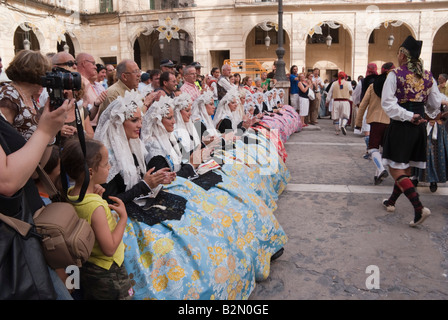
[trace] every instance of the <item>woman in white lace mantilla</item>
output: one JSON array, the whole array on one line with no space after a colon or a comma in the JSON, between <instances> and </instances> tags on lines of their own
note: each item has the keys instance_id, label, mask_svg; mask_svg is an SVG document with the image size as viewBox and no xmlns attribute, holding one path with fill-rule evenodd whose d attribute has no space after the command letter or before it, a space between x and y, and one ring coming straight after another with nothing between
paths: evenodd
<instances>
[{"instance_id":1,"label":"woman in white lace mantilla","mask_svg":"<svg viewBox=\"0 0 448 320\"><path fill-rule=\"evenodd\" d=\"M139 93L135 90L126 92L125 97L119 97L111 103L101 116L96 130L94 138L101 141L105 145L109 152L109 161L111 166L105 187L106 190L103 196L107 201L109 195L113 195L119 197L127 205L138 211L138 207L144 207L148 198L155 198L163 184L171 183L175 179L175 175L167 169L160 170L156 172L155 168L147 169L145 161L146 150L139 137L142 121L142 115L141 111L142 99Z\"/></svg>"}]
</instances>

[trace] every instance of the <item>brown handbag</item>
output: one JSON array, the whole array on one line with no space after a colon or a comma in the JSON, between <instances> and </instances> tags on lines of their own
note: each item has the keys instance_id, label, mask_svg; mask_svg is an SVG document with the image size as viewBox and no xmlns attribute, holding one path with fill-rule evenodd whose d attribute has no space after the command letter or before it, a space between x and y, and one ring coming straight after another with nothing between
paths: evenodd
<instances>
[{"instance_id":1,"label":"brown handbag","mask_svg":"<svg viewBox=\"0 0 448 320\"><path fill-rule=\"evenodd\" d=\"M44 256L48 265L54 269L61 268L65 268L70 265L75 265L79 267L89 258L94 244L95 238L93 231L88 222L78 217L74 208L71 204L62 202L54 202L36 211L33 217L36 231L42 238L41 242ZM27 237L32 225L24 221L4 215L0 213L0 220L7 224L23 237Z\"/></svg>"},{"instance_id":2,"label":"brown handbag","mask_svg":"<svg viewBox=\"0 0 448 320\"><path fill-rule=\"evenodd\" d=\"M86 220L79 218L73 205L66 202L53 202L36 211L33 216L37 233L42 236L42 247L45 258L49 266L53 268L65 268L70 265L77 265L79 268L89 258L95 242L95 236L93 230L90 225ZM51 199L54 199L58 192L45 171L39 166L37 170L40 179L43 183Z\"/></svg>"}]
</instances>

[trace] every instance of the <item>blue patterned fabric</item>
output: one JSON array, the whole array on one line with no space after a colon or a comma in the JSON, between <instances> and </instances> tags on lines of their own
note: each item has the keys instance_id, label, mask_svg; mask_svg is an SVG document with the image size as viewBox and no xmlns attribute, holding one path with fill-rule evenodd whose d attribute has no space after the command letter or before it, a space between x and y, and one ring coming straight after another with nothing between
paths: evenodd
<instances>
[{"instance_id":1,"label":"blue patterned fabric","mask_svg":"<svg viewBox=\"0 0 448 320\"><path fill-rule=\"evenodd\" d=\"M241 141L235 142L238 148L218 154L225 162L222 168L213 170L222 177L222 182L206 191L192 181L179 177L172 183L164 187L166 191L183 197L188 200L185 212L181 220L170 220L151 226L129 219L123 240L125 244L125 265L133 283L136 299L248 299L257 281L264 280L269 276L271 256L283 247L287 241L286 235L273 213L277 206L276 201L290 179L290 173L276 152L265 153L276 149L263 135L248 133L259 143L246 145ZM274 162L273 168L268 167Z\"/></svg>"}]
</instances>

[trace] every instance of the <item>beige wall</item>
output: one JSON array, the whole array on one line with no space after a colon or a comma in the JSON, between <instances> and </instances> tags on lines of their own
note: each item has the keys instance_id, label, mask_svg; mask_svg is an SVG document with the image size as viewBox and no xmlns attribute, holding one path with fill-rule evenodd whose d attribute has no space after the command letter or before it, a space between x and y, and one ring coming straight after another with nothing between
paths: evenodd
<instances>
[{"instance_id":1,"label":"beige wall","mask_svg":"<svg viewBox=\"0 0 448 320\"><path fill-rule=\"evenodd\" d=\"M382 65L387 62L392 62L397 66L397 54L399 47L408 36L412 34L408 27L405 25L398 27L391 27L385 28L383 24L380 29L376 29L374 32L374 43L369 45L369 63L372 62L377 64L379 73ZM391 34L395 37L392 47L384 46L388 43L388 39Z\"/></svg>"},{"instance_id":2,"label":"beige wall","mask_svg":"<svg viewBox=\"0 0 448 320\"><path fill-rule=\"evenodd\" d=\"M448 24L445 24L438 30L434 39L433 52L448 52Z\"/></svg>"},{"instance_id":3,"label":"beige wall","mask_svg":"<svg viewBox=\"0 0 448 320\"><path fill-rule=\"evenodd\" d=\"M247 59L256 59L268 66L267 70L271 70L273 62L277 59L276 51L278 47L277 45L270 45L268 49L264 44L255 45L255 27L249 34L246 40L245 44L246 50L245 54ZM285 62L286 72L289 72L290 62L290 52L291 51L287 50L283 59ZM284 45L282 46L285 48L290 48L290 39L287 33L285 33Z\"/></svg>"},{"instance_id":4,"label":"beige wall","mask_svg":"<svg viewBox=\"0 0 448 320\"><path fill-rule=\"evenodd\" d=\"M321 76L324 80L327 78L326 73L326 69L321 67L327 62L327 65L332 68L336 67L339 71L343 71L348 75L352 75L352 42L351 37L347 31L341 26L339 29L339 43L333 43L330 48L327 48L326 44L306 44L306 60L305 73L308 69L312 69L315 67L321 68ZM299 66L300 71L302 66Z\"/></svg>"},{"instance_id":5,"label":"beige wall","mask_svg":"<svg viewBox=\"0 0 448 320\"><path fill-rule=\"evenodd\" d=\"M238 1L236 5L234 0L195 0L197 7L152 12L145 7L150 1L131 0L126 2L114 0L114 8L122 12L119 17L114 14L90 15L84 16L81 25L71 13L57 14L56 18L48 17L48 11L30 6L22 6L17 2L11 1L14 5L32 14L19 13L0 5L0 54L6 67L14 54L13 42L15 30L21 22L34 22L38 29L36 33L42 53L55 51L57 42L57 34L67 30L72 32L76 53L89 52L99 61L100 57L116 56L118 61L133 57L133 43L145 28L155 26L159 18L178 17L180 28L186 31L191 37L194 49L193 54L195 60L200 62L208 73L218 57L216 51L229 51L231 59L276 59L274 44L267 51L264 45L255 46L253 40L253 31L256 25L265 20L277 22L276 5L259 3L251 5L249 0ZM422 57L426 67L430 65L432 52L448 52L448 1L407 2L359 1L359 5L347 4L337 0L324 6L316 6L318 2L308 1L309 6L297 6L284 0L284 27L287 33L284 46L286 50L285 60L287 72L292 64L308 69L317 65L331 68L335 66L354 77L365 73L366 64L372 60L381 61L392 60L395 48L388 49L387 44L388 31L378 34L378 41L373 45L368 45L368 36L374 27L370 25L374 22L380 23L389 20L402 19L410 32L423 41ZM329 50L323 45L307 45L305 39L309 29L321 21L325 21L333 19L347 28L340 34L340 44L333 44ZM99 1L70 0L70 8L78 7L91 13L98 12ZM150 44L140 43L146 54L142 59L142 69L148 69L154 67L151 63L156 59ZM367 3L378 6L373 20L366 11ZM405 35L405 29L396 34L394 29L395 47Z\"/></svg>"}]
</instances>

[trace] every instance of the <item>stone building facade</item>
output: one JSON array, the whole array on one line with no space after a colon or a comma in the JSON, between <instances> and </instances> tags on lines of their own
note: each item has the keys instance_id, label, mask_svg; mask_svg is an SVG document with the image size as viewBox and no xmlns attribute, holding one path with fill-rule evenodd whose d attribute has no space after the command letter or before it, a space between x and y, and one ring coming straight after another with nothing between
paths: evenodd
<instances>
[{"instance_id":1,"label":"stone building facade","mask_svg":"<svg viewBox=\"0 0 448 320\"><path fill-rule=\"evenodd\" d=\"M115 64L125 58L135 59L143 70L157 68L161 59L166 58L185 63L199 61L204 67L204 73L228 60L234 67L235 72L247 73L257 69L250 64L253 60L269 70L276 58L278 17L278 5L277 1L245 0L101 0L94 1L76 0L7 0L0 3L0 54L6 67L17 51L24 48L24 40L29 40L31 49L47 53L60 51L66 49L74 55L81 52L90 52L98 62ZM410 34L423 41L422 58L426 66L437 75L448 70L448 0L332 0L283 0L283 22L286 71L294 64L305 70L320 67L323 78L330 78L332 74L342 70L353 77L364 75L368 62L376 62L378 66L387 61L396 62L396 55L399 44ZM326 45L329 34L332 38L331 45Z\"/></svg>"}]
</instances>

